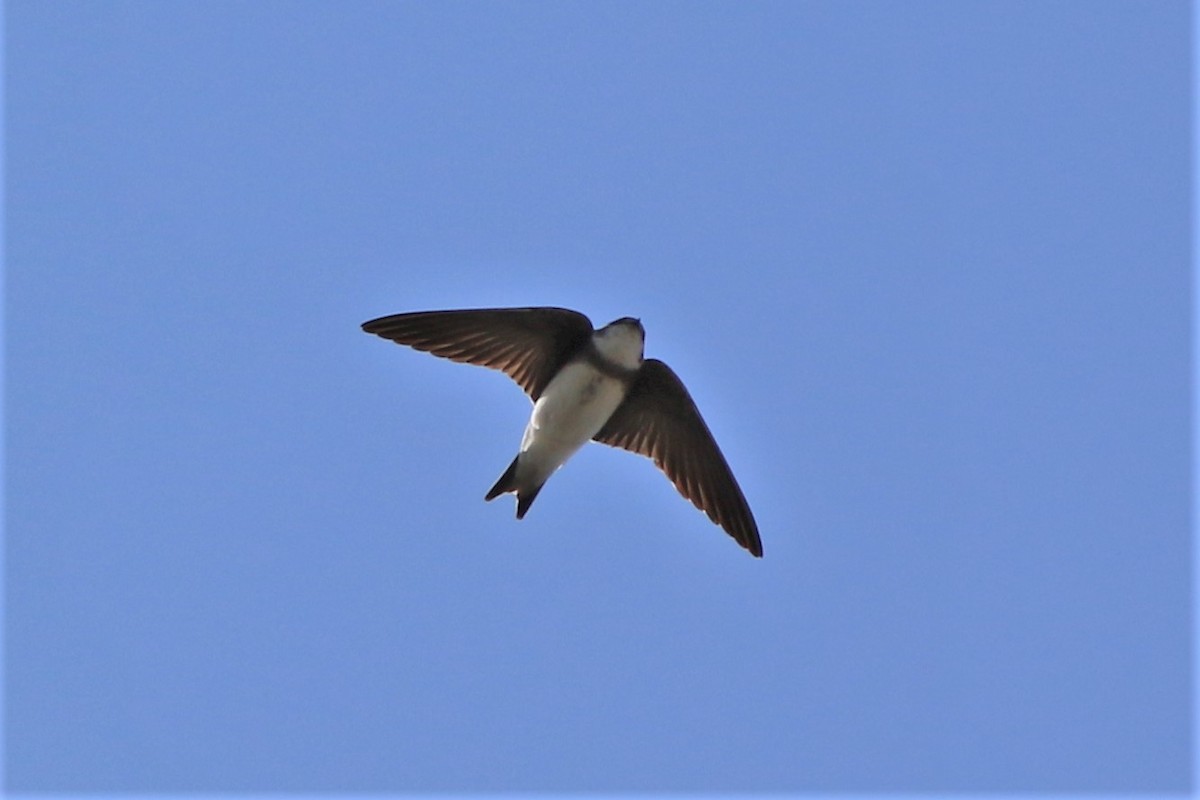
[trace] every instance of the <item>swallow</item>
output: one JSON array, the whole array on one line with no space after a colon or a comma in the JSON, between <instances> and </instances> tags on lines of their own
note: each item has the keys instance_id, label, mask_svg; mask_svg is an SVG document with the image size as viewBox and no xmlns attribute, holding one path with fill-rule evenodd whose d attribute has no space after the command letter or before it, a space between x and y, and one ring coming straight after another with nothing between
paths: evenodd
<instances>
[{"instance_id":1,"label":"swallow","mask_svg":"<svg viewBox=\"0 0 1200 800\"><path fill-rule=\"evenodd\" d=\"M663 361L644 358L645 329L638 318L622 317L596 330L587 316L568 309L548 307L432 311L394 314L362 323L363 331L449 360L501 370L522 387L534 405L516 457L485 496L487 502L507 492L516 494L516 518L522 519L550 476L590 440L650 457L681 494L757 558L763 554L757 525L738 483L684 384Z\"/></svg>"}]
</instances>

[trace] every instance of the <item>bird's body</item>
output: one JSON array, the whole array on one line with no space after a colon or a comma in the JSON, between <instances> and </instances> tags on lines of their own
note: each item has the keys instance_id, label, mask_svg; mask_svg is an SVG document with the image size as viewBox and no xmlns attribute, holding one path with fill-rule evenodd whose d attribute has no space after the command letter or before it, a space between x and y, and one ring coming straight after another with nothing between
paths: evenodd
<instances>
[{"instance_id":1,"label":"bird's body","mask_svg":"<svg viewBox=\"0 0 1200 800\"><path fill-rule=\"evenodd\" d=\"M487 501L508 492L517 494L517 518L522 518L548 478L591 439L652 457L682 493L755 555L762 554L757 528L742 493L682 383L663 362L643 358L644 330L639 320L625 317L595 331L585 316L565 309L533 308L422 312L394 315L364 323L363 330L454 360L502 369L521 385L535 402L517 456L486 496Z\"/></svg>"},{"instance_id":2,"label":"bird's body","mask_svg":"<svg viewBox=\"0 0 1200 800\"><path fill-rule=\"evenodd\" d=\"M519 458L528 476L528 485L539 486L598 432L623 400L628 388L627 382L603 374L585 362L577 362L566 367L554 378L541 398L535 403L521 442ZM518 466L518 482L523 470Z\"/></svg>"}]
</instances>

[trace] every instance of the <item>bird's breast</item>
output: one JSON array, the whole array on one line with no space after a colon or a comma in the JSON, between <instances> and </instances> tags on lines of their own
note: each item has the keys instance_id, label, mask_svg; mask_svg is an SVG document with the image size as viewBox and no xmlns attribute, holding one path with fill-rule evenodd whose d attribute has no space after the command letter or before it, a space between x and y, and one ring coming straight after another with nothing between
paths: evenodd
<instances>
[{"instance_id":1,"label":"bird's breast","mask_svg":"<svg viewBox=\"0 0 1200 800\"><path fill-rule=\"evenodd\" d=\"M624 381L605 374L586 362L577 362L564 367L552 380L535 404L522 448L526 451L539 442L550 443L571 448L571 452L592 438L601 428L624 399L627 387Z\"/></svg>"}]
</instances>

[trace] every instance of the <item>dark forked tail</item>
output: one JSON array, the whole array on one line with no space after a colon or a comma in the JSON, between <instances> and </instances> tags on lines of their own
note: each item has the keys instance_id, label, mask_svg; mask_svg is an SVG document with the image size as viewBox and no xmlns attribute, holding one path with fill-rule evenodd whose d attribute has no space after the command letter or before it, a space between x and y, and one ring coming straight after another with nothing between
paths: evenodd
<instances>
[{"instance_id":1,"label":"dark forked tail","mask_svg":"<svg viewBox=\"0 0 1200 800\"><path fill-rule=\"evenodd\" d=\"M539 485L531 491L521 491L517 484L517 469L520 456L517 455L503 474L485 496L485 501L490 501L502 494L510 492L516 492L518 497L516 519L522 519L543 486Z\"/></svg>"},{"instance_id":2,"label":"dark forked tail","mask_svg":"<svg viewBox=\"0 0 1200 800\"><path fill-rule=\"evenodd\" d=\"M511 463L507 469L490 490L485 497L485 501L490 501L502 494L509 492L516 491L516 474L519 458L519 454Z\"/></svg>"}]
</instances>

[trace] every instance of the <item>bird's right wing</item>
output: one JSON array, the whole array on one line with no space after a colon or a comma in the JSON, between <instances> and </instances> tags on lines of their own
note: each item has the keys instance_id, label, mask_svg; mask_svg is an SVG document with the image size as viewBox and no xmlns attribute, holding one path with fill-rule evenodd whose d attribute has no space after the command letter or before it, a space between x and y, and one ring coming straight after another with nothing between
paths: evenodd
<instances>
[{"instance_id":1,"label":"bird's right wing","mask_svg":"<svg viewBox=\"0 0 1200 800\"><path fill-rule=\"evenodd\" d=\"M535 402L572 353L587 342L593 331L591 321L583 314L563 308L538 307L531 308L459 310L404 313L375 319L362 324L363 330L404 345L455 361L498 369L510 376Z\"/></svg>"}]
</instances>

